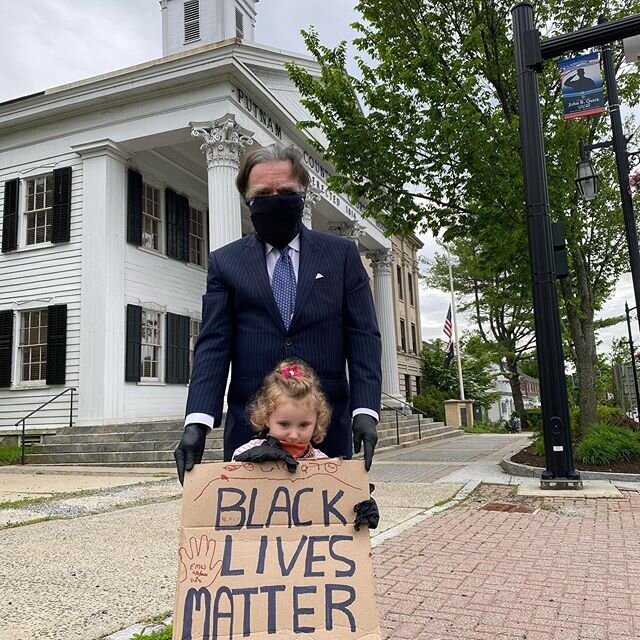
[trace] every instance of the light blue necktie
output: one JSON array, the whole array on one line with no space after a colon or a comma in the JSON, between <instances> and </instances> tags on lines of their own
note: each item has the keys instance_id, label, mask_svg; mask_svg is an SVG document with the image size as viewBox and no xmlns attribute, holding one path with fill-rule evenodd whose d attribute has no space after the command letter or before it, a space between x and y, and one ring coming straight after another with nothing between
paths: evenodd
<instances>
[{"instance_id":1,"label":"light blue necktie","mask_svg":"<svg viewBox=\"0 0 640 640\"><path fill-rule=\"evenodd\" d=\"M291 258L289 252L291 247L287 246L280 250L280 255L275 266L272 279L272 290L286 329L288 330L295 307L296 291L296 283L295 274Z\"/></svg>"}]
</instances>

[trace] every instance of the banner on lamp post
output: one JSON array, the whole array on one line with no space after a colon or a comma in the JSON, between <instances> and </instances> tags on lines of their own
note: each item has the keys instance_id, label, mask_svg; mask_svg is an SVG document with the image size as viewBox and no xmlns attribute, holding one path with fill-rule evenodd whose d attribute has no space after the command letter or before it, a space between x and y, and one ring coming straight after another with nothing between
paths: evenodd
<instances>
[{"instance_id":1,"label":"banner on lamp post","mask_svg":"<svg viewBox=\"0 0 640 640\"><path fill-rule=\"evenodd\" d=\"M606 111L598 52L590 53L559 61L560 78L564 109L565 119L598 114Z\"/></svg>"}]
</instances>

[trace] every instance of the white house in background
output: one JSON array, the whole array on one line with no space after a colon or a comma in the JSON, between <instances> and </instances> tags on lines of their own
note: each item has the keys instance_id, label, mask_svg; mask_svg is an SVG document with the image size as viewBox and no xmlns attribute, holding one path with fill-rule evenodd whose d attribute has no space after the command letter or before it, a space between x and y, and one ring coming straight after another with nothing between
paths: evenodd
<instances>
[{"instance_id":1,"label":"white house in background","mask_svg":"<svg viewBox=\"0 0 640 640\"><path fill-rule=\"evenodd\" d=\"M487 414L488 420L495 422L503 419L508 420L515 411L515 407L512 394L511 386L505 375L501 373L498 366L494 366L494 390L499 396L489 408ZM525 408L540 407L540 393L539 380L520 372L520 386L522 393Z\"/></svg>"},{"instance_id":2,"label":"white house in background","mask_svg":"<svg viewBox=\"0 0 640 640\"><path fill-rule=\"evenodd\" d=\"M0 263L0 433L9 433L23 416L70 386L78 389L73 414L76 424L124 423L143 419L177 418L183 415L195 339L200 326L201 297L205 289L207 252L253 231L248 214L234 187L241 152L250 145L293 144L300 148L312 177L313 195L305 212L305 224L354 239L370 271L383 343L383 391L401 398L394 313L392 243L379 226L362 217L358 206L326 188L331 168L306 142L307 134L296 129L296 121L307 117L283 65L292 60L314 73L318 67L312 59L254 43L256 0L163 0L163 57L150 62L0 103L0 222L2 241ZM40 432L68 423L69 406L67 397L52 403L28 421L28 428ZM417 297L417 269L412 272Z\"/></svg>"}]
</instances>

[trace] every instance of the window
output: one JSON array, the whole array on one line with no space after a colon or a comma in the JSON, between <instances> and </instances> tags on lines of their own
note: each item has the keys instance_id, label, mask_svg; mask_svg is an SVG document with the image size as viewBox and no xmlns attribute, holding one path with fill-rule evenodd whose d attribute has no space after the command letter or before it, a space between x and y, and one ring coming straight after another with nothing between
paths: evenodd
<instances>
[{"instance_id":1,"label":"window","mask_svg":"<svg viewBox=\"0 0 640 640\"><path fill-rule=\"evenodd\" d=\"M414 298L413 281L413 277L412 273L408 273L408 288L409 302L411 306L414 306Z\"/></svg>"},{"instance_id":2,"label":"window","mask_svg":"<svg viewBox=\"0 0 640 640\"><path fill-rule=\"evenodd\" d=\"M53 173L26 180L26 204L25 208L26 224L26 245L40 244L51 241L53 212Z\"/></svg>"},{"instance_id":3,"label":"window","mask_svg":"<svg viewBox=\"0 0 640 640\"><path fill-rule=\"evenodd\" d=\"M415 354L417 354L417 347L416 326L412 322L411 327L412 351Z\"/></svg>"},{"instance_id":4,"label":"window","mask_svg":"<svg viewBox=\"0 0 640 640\"><path fill-rule=\"evenodd\" d=\"M201 321L193 318L190 321L190 328L189 351L189 378L193 370L195 344L200 331L201 325Z\"/></svg>"},{"instance_id":5,"label":"window","mask_svg":"<svg viewBox=\"0 0 640 640\"><path fill-rule=\"evenodd\" d=\"M184 39L185 43L195 41L200 39L199 16L199 0L189 0L184 3Z\"/></svg>"},{"instance_id":6,"label":"window","mask_svg":"<svg viewBox=\"0 0 640 640\"><path fill-rule=\"evenodd\" d=\"M240 39L244 39L244 16L241 10L240 11L237 7L235 11L236 23L236 37Z\"/></svg>"},{"instance_id":7,"label":"window","mask_svg":"<svg viewBox=\"0 0 640 640\"><path fill-rule=\"evenodd\" d=\"M411 401L411 377L408 373L404 375L405 381L405 397L407 401Z\"/></svg>"},{"instance_id":8,"label":"window","mask_svg":"<svg viewBox=\"0 0 640 640\"><path fill-rule=\"evenodd\" d=\"M161 331L161 313L142 308L141 335L141 362L142 368L141 375L142 379L153 380L160 380Z\"/></svg>"},{"instance_id":9,"label":"window","mask_svg":"<svg viewBox=\"0 0 640 640\"><path fill-rule=\"evenodd\" d=\"M402 271L401 266L397 266L397 275L398 295L400 300L404 300L403 291L403 286Z\"/></svg>"},{"instance_id":10,"label":"window","mask_svg":"<svg viewBox=\"0 0 640 640\"><path fill-rule=\"evenodd\" d=\"M420 376L416 376L415 378L416 388L416 395L420 395L421 393L421 378Z\"/></svg>"},{"instance_id":11,"label":"window","mask_svg":"<svg viewBox=\"0 0 640 640\"><path fill-rule=\"evenodd\" d=\"M400 319L401 347L402 351L406 351L407 349L406 340L405 321L402 319Z\"/></svg>"},{"instance_id":12,"label":"window","mask_svg":"<svg viewBox=\"0 0 640 640\"><path fill-rule=\"evenodd\" d=\"M204 266L204 213L197 209L190 207L189 212L189 262L197 265Z\"/></svg>"},{"instance_id":13,"label":"window","mask_svg":"<svg viewBox=\"0 0 640 640\"><path fill-rule=\"evenodd\" d=\"M161 221L160 214L160 192L161 191L143 182L142 215L143 224L142 229L142 246L149 249L155 250L159 250L160 246L160 225Z\"/></svg>"},{"instance_id":14,"label":"window","mask_svg":"<svg viewBox=\"0 0 640 640\"><path fill-rule=\"evenodd\" d=\"M20 345L21 381L45 381L47 376L47 347L48 309L21 312Z\"/></svg>"}]
</instances>

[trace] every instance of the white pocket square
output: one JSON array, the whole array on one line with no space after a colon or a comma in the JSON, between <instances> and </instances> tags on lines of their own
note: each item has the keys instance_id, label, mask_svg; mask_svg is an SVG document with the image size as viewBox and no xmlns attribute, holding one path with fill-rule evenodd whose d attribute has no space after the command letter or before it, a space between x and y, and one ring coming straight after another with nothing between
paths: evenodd
<instances>
[{"instance_id":1,"label":"white pocket square","mask_svg":"<svg viewBox=\"0 0 640 640\"><path fill-rule=\"evenodd\" d=\"M319 279L324 277L323 274L319 273L317 273L315 279Z\"/></svg>"}]
</instances>

